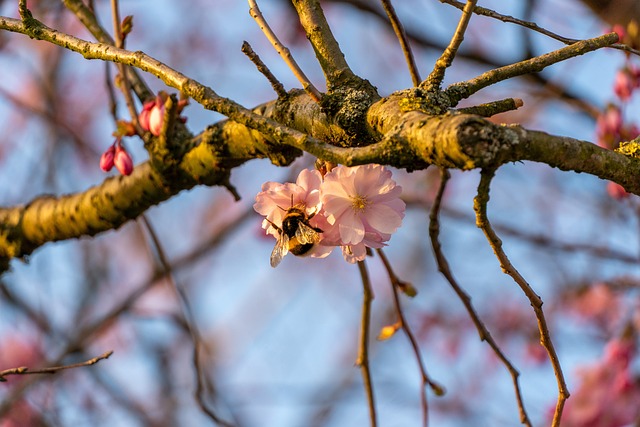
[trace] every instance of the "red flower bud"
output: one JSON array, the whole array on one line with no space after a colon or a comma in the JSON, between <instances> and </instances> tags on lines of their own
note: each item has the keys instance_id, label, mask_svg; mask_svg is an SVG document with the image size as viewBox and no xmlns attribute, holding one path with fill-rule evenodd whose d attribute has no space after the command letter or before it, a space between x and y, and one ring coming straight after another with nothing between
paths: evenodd
<instances>
[{"instance_id":1,"label":"red flower bud","mask_svg":"<svg viewBox=\"0 0 640 427\"><path fill-rule=\"evenodd\" d=\"M111 170L114 165L115 149L115 144L109 147L102 155L100 159L100 167L103 171L107 172Z\"/></svg>"},{"instance_id":2,"label":"red flower bud","mask_svg":"<svg viewBox=\"0 0 640 427\"><path fill-rule=\"evenodd\" d=\"M621 200L629 197L631 195L627 192L626 192L622 186L616 183L610 181L610 182L607 183L607 192L609 196L617 200Z\"/></svg>"},{"instance_id":3,"label":"red flower bud","mask_svg":"<svg viewBox=\"0 0 640 427\"><path fill-rule=\"evenodd\" d=\"M131 157L125 150L125 149L118 144L118 145L115 151L114 164L115 166L121 174L127 176L131 174L133 170L133 162Z\"/></svg>"}]
</instances>

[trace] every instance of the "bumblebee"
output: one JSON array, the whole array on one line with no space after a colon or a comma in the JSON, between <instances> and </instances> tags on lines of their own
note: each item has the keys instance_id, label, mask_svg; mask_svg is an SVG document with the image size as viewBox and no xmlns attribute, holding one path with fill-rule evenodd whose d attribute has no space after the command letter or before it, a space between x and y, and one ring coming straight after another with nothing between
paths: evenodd
<instances>
[{"instance_id":1,"label":"bumblebee","mask_svg":"<svg viewBox=\"0 0 640 427\"><path fill-rule=\"evenodd\" d=\"M302 256L308 253L312 248L320 239L321 229L311 226L309 220L316 214L307 215L305 211L295 206L291 206L287 211L283 219L281 228L269 220L270 224L278 230L279 236L275 246L271 254L270 261L271 266L275 268L281 261L284 256L289 252L297 256Z\"/></svg>"}]
</instances>

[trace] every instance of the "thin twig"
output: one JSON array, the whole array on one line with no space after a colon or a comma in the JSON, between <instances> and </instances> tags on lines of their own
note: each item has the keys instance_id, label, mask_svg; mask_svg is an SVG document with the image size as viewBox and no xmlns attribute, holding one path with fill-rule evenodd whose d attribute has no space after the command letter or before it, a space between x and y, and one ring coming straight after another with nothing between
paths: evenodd
<instances>
[{"instance_id":1,"label":"thin twig","mask_svg":"<svg viewBox=\"0 0 640 427\"><path fill-rule=\"evenodd\" d=\"M486 87L505 80L518 76L542 71L546 67L589 52L605 47L610 46L618 40L617 33L610 33L591 39L584 40L540 56L488 71L470 80L453 84L444 91L454 105L462 99L467 98L473 94Z\"/></svg>"},{"instance_id":2,"label":"thin twig","mask_svg":"<svg viewBox=\"0 0 640 427\"><path fill-rule=\"evenodd\" d=\"M222 419L212 410L208 406L204 400L204 393L207 388L203 376L200 354L203 342L194 320L188 299L183 289L178 286L173 276L171 266L167 259L161 243L152 225L145 215L141 215L142 222L150 237L152 244L161 266L162 270L179 300L182 306L185 325L191 337L194 346L193 353L193 364L195 369L196 379L196 389L194 392L194 396L200 408L211 420L220 425L227 427L232 427L234 425Z\"/></svg>"},{"instance_id":3,"label":"thin twig","mask_svg":"<svg viewBox=\"0 0 640 427\"><path fill-rule=\"evenodd\" d=\"M355 365L360 367L368 403L371 427L377 427L377 414L375 404L374 392L371 377L369 361L369 341L371 317L371 305L374 297L366 265L364 261L358 261L358 267L361 275L363 287L363 298L361 324L358 355Z\"/></svg>"},{"instance_id":4,"label":"thin twig","mask_svg":"<svg viewBox=\"0 0 640 427\"><path fill-rule=\"evenodd\" d=\"M263 74L267 79L276 93L279 98L284 98L288 95L282 83L278 80L255 52L247 41L244 41L241 50L256 66L259 72Z\"/></svg>"},{"instance_id":5,"label":"thin twig","mask_svg":"<svg viewBox=\"0 0 640 427\"><path fill-rule=\"evenodd\" d=\"M402 288L402 283L395 274L387 258L381 248L376 250L381 259L389 276L393 294L394 304L399 320L399 325L407 337L413 350L420 371L422 384L420 393L421 397L421 404L423 416L423 426L428 427L428 403L426 390L427 386L431 387L434 391L436 395L444 395L444 388L440 385L432 381L427 372L418 343L406 319L400 302L398 289Z\"/></svg>"},{"instance_id":6,"label":"thin twig","mask_svg":"<svg viewBox=\"0 0 640 427\"><path fill-rule=\"evenodd\" d=\"M640 261L639 257L614 248L593 243L572 243L559 241L554 237L539 233L526 231L516 227L512 227L506 224L494 224L493 227L498 233L511 236L524 241L530 244L557 251L567 252L573 254L587 255L596 258L608 260L613 260L628 264L638 264ZM467 225L475 221L474 216L469 215L461 210L449 207L443 206L440 211L449 218L463 223ZM405 195L403 198L409 208L418 206L430 209L432 205L421 198L413 198Z\"/></svg>"},{"instance_id":7,"label":"thin twig","mask_svg":"<svg viewBox=\"0 0 640 427\"><path fill-rule=\"evenodd\" d=\"M26 20L30 18L32 18L31 12L29 10L27 6L27 1L25 0L19 0L18 4L18 8L19 14L22 20Z\"/></svg>"},{"instance_id":8,"label":"thin twig","mask_svg":"<svg viewBox=\"0 0 640 427\"><path fill-rule=\"evenodd\" d=\"M500 100L468 107L460 108L455 111L465 114L472 114L484 117L491 117L497 114L515 110L523 106L524 104L523 100L518 98L508 98Z\"/></svg>"},{"instance_id":9,"label":"thin twig","mask_svg":"<svg viewBox=\"0 0 640 427\"><path fill-rule=\"evenodd\" d=\"M346 60L345 56L332 32L323 10L320 0L308 0L300 1L294 0L292 3L297 13L305 33L315 52L317 60L324 73L328 90L330 92L335 88L339 87L346 83L348 85L353 84L354 79L362 80L352 72Z\"/></svg>"},{"instance_id":10,"label":"thin twig","mask_svg":"<svg viewBox=\"0 0 640 427\"><path fill-rule=\"evenodd\" d=\"M517 402L521 423L527 426L531 427L532 424L526 412L519 383L519 372L513 365L500 348L476 311L467 292L460 286L450 270L449 264L443 252L439 239L440 229L439 220L439 216L441 209L441 204L450 175L447 169L441 169L441 180L439 188L429 215L429 234L432 245L434 256L440 272L445 278L463 304L469 316L477 329L480 339L488 344L510 373L512 379L515 395Z\"/></svg>"},{"instance_id":11,"label":"thin twig","mask_svg":"<svg viewBox=\"0 0 640 427\"><path fill-rule=\"evenodd\" d=\"M120 88L124 96L126 105L130 115L133 126L135 127L140 136L144 133L138 122L138 115L136 109L135 104L131 95L131 84L128 77L129 71L129 67L123 64L120 63L116 64L120 74ZM112 18L115 37L114 44L117 48L125 48L125 43L122 31L119 10L119 5L118 0L111 0Z\"/></svg>"},{"instance_id":12,"label":"thin twig","mask_svg":"<svg viewBox=\"0 0 640 427\"><path fill-rule=\"evenodd\" d=\"M268 24L257 5L256 0L248 0L250 8L249 11L251 16L258 24L260 28L277 52L292 71L304 89L315 102L320 102L322 96L295 61L288 48L283 45L282 44Z\"/></svg>"},{"instance_id":13,"label":"thin twig","mask_svg":"<svg viewBox=\"0 0 640 427\"><path fill-rule=\"evenodd\" d=\"M502 248L502 242L491 226L487 214L487 206L489 199L490 184L496 170L482 170L477 195L474 199L474 210L476 214L476 225L482 229L500 264L502 271L512 277L529 300L536 316L541 344L546 350L553 368L557 383L558 391L558 396L554 416L552 422L552 427L559 427L565 401L569 397L569 393L558 357L551 338L549 328L542 307L543 301L536 293L511 263Z\"/></svg>"},{"instance_id":14,"label":"thin twig","mask_svg":"<svg viewBox=\"0 0 640 427\"><path fill-rule=\"evenodd\" d=\"M0 371L0 382L5 382L8 380L4 377L11 375L19 375L42 374L54 374L63 370L72 369L94 365L100 361L109 358L113 353L112 349L101 355L88 360L87 361L68 365L56 366L34 370L30 370L26 367L19 367Z\"/></svg>"},{"instance_id":15,"label":"thin twig","mask_svg":"<svg viewBox=\"0 0 640 427\"><path fill-rule=\"evenodd\" d=\"M534 22L519 19L509 15L501 14L493 10L479 6L477 6L472 13L489 17L506 23L510 23L518 25L547 36L568 45L581 41L576 39L565 37L541 27ZM624 44L617 43L609 47L632 53L636 55L640 55L640 50L634 49ZM466 4L455 0L440 0L441 3L445 3L462 10Z\"/></svg>"},{"instance_id":16,"label":"thin twig","mask_svg":"<svg viewBox=\"0 0 640 427\"><path fill-rule=\"evenodd\" d=\"M394 31L399 41L406 60L413 83L414 86L418 86L421 81L420 75L405 31L396 13L390 0L381 0L384 9L388 17Z\"/></svg>"},{"instance_id":17,"label":"thin twig","mask_svg":"<svg viewBox=\"0 0 640 427\"><path fill-rule=\"evenodd\" d=\"M478 0L468 0L464 8L456 30L449 44L435 64L433 70L424 82L421 83L421 86L428 90L439 90L445 75L446 68L450 66L464 38L464 34L472 15L473 10Z\"/></svg>"},{"instance_id":18,"label":"thin twig","mask_svg":"<svg viewBox=\"0 0 640 427\"><path fill-rule=\"evenodd\" d=\"M62 0L66 8L72 12L95 38L97 40L105 44L114 45L114 40L99 23L93 11L93 7L88 7L80 0ZM140 101L143 102L153 97L153 93L146 84L135 69L130 69L128 76L133 89Z\"/></svg>"},{"instance_id":19,"label":"thin twig","mask_svg":"<svg viewBox=\"0 0 640 427\"><path fill-rule=\"evenodd\" d=\"M522 76L540 87L547 93L559 98L563 98L568 103L575 106L594 118L600 116L600 108L596 106L584 99L579 95L539 74L530 74ZM389 19L381 8L376 7L376 3L370 0L329 0L333 3L343 3L351 5L371 15L380 21L385 25L389 25ZM432 38L430 38L423 32L413 30L409 26L406 30L408 38L415 45L430 49L444 50L444 48L439 42ZM495 68L505 65L487 56L487 55L476 52L459 50L457 56L458 58L477 63L490 68Z\"/></svg>"}]
</instances>

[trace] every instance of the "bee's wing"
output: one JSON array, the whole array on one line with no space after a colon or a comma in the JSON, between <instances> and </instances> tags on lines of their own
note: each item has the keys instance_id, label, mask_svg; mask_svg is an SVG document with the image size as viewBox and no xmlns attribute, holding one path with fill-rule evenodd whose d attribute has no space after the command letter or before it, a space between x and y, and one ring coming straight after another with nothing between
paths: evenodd
<instances>
[{"instance_id":1,"label":"bee's wing","mask_svg":"<svg viewBox=\"0 0 640 427\"><path fill-rule=\"evenodd\" d=\"M300 222L296 231L295 238L302 244L317 243L320 238L318 231L306 224L302 222Z\"/></svg>"},{"instance_id":2,"label":"bee's wing","mask_svg":"<svg viewBox=\"0 0 640 427\"><path fill-rule=\"evenodd\" d=\"M270 261L271 266L275 268L280 263L282 259L288 252L289 240L288 236L284 233L280 233L275 246L271 254Z\"/></svg>"}]
</instances>

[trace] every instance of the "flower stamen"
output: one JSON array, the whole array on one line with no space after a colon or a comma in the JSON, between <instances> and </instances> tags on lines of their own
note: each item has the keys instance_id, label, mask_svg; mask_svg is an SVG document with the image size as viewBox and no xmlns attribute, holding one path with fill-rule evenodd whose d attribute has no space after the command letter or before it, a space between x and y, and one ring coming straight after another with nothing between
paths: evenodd
<instances>
[{"instance_id":1,"label":"flower stamen","mask_svg":"<svg viewBox=\"0 0 640 427\"><path fill-rule=\"evenodd\" d=\"M370 201L365 197L367 196L362 196L358 194L355 195L350 197L352 203L352 207L354 211L359 212L363 212L370 203Z\"/></svg>"}]
</instances>

